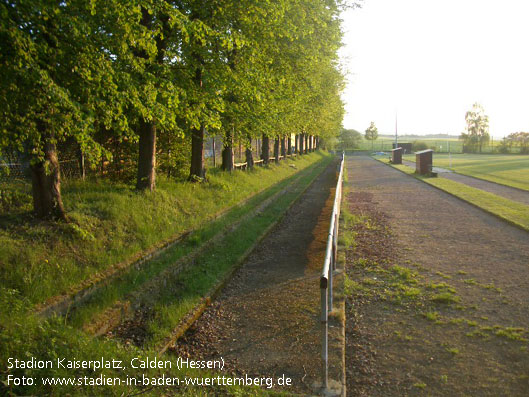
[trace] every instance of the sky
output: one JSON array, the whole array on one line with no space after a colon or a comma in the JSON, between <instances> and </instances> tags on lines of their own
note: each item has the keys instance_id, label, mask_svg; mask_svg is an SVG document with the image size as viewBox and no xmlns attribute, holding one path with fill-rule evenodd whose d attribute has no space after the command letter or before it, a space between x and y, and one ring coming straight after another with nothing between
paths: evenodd
<instances>
[{"instance_id":1,"label":"sky","mask_svg":"<svg viewBox=\"0 0 529 397\"><path fill-rule=\"evenodd\" d=\"M341 62L346 74L347 84L342 96L346 111L343 126L363 132L374 121L380 134L394 134L396 115L399 134L429 134L446 133L458 135L465 130L465 114L475 102L480 103L489 117L490 134L497 138L519 131L529 131L529 23L529 0L443 0L364 0L361 8L349 9L342 14L344 35Z\"/></svg>"}]
</instances>

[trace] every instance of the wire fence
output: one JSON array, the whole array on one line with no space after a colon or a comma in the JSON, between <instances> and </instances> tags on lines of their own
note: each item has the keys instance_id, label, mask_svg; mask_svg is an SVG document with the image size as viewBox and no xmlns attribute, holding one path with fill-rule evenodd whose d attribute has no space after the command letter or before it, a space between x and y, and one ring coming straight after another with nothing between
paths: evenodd
<instances>
[{"instance_id":1,"label":"wire fence","mask_svg":"<svg viewBox=\"0 0 529 397\"><path fill-rule=\"evenodd\" d=\"M341 160L339 167L339 174L336 187L334 203L332 212L326 249L326 253L320 280L321 302L322 347L322 358L323 362L322 375L322 385L324 392L328 387L328 316L333 307L333 274L336 269L338 235L339 227L339 220L342 196L342 186L345 154L342 153Z\"/></svg>"},{"instance_id":2,"label":"wire fence","mask_svg":"<svg viewBox=\"0 0 529 397\"><path fill-rule=\"evenodd\" d=\"M0 183L21 182L29 182L31 179L30 162L8 163L0 163ZM81 177L81 169L78 161L74 159L75 160L63 160L59 162L60 166L61 178L65 180Z\"/></svg>"},{"instance_id":3,"label":"wire fence","mask_svg":"<svg viewBox=\"0 0 529 397\"><path fill-rule=\"evenodd\" d=\"M398 143L410 143L414 145L421 145L416 150L432 149L437 153L449 153L480 152L478 147L473 147L474 151L469 150L465 150L463 141L459 140L427 139L399 139ZM506 146L502 144L502 140L496 139L492 139L482 145L481 153L494 153L517 154L524 153L524 148L520 146ZM357 150L376 151L384 152L391 151L395 142L395 139L385 139L384 138L373 141L362 140L359 144Z\"/></svg>"}]
</instances>

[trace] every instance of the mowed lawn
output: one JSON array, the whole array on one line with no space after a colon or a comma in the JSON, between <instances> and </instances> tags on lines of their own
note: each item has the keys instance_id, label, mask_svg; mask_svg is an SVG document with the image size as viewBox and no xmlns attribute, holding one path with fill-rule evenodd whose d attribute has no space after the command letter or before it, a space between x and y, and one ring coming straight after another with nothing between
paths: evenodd
<instances>
[{"instance_id":1,"label":"mowed lawn","mask_svg":"<svg viewBox=\"0 0 529 397\"><path fill-rule=\"evenodd\" d=\"M514 187L529 191L529 155L509 155L497 154L493 155L487 154L452 154L450 159L448 154L440 154L434 153L433 158L433 165L437 167L450 168L456 172L467 175ZM415 161L415 155L408 155L403 158L410 161Z\"/></svg>"}]
</instances>

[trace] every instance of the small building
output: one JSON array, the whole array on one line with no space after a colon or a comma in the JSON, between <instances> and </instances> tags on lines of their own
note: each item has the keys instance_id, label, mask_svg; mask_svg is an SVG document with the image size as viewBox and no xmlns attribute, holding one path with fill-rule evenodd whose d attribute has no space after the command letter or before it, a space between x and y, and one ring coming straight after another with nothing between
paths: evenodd
<instances>
[{"instance_id":1,"label":"small building","mask_svg":"<svg viewBox=\"0 0 529 397\"><path fill-rule=\"evenodd\" d=\"M393 164L402 164L402 155L403 149L400 147L392 149L391 162Z\"/></svg>"},{"instance_id":2,"label":"small building","mask_svg":"<svg viewBox=\"0 0 529 397\"><path fill-rule=\"evenodd\" d=\"M422 151L416 152L416 173L423 175L429 175L432 173L433 149L428 149Z\"/></svg>"},{"instance_id":3,"label":"small building","mask_svg":"<svg viewBox=\"0 0 529 397\"><path fill-rule=\"evenodd\" d=\"M394 142L392 145L393 149L399 147L403 149L403 154L411 154L412 152L412 143L400 143L396 144Z\"/></svg>"}]
</instances>

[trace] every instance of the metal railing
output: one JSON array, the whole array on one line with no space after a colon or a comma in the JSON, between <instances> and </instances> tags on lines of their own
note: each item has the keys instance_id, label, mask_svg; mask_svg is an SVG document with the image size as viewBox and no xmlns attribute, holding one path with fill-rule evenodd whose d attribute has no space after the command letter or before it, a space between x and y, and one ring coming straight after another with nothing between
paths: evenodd
<instances>
[{"instance_id":1,"label":"metal railing","mask_svg":"<svg viewBox=\"0 0 529 397\"><path fill-rule=\"evenodd\" d=\"M328 236L327 242L326 253L322 273L320 279L321 301L322 348L323 369L322 373L323 377L322 386L324 390L328 388L328 314L332 311L333 305L333 273L336 267L339 221L342 193L342 187L344 163L344 153L342 153L341 160L339 167L339 174L335 192L335 196Z\"/></svg>"}]
</instances>

